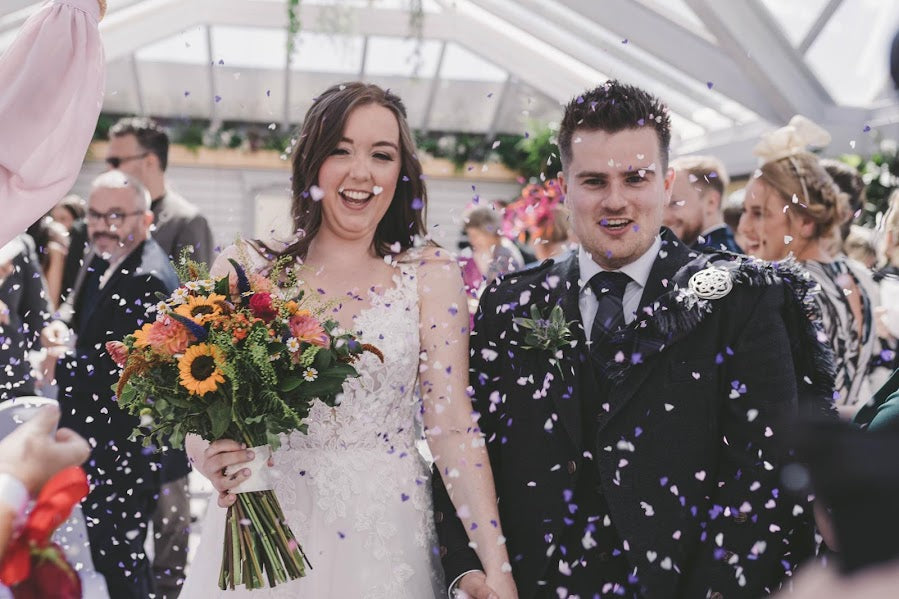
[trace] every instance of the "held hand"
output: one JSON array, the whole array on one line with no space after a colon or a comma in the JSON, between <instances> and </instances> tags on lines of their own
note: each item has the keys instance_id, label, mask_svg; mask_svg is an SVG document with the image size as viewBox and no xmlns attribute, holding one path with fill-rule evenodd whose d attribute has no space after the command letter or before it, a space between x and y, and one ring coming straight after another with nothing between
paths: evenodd
<instances>
[{"instance_id":1,"label":"held hand","mask_svg":"<svg viewBox=\"0 0 899 599\"><path fill-rule=\"evenodd\" d=\"M59 408L52 406L48 406L40 409L36 415L16 429L0 442L0 472L6 472L18 478L25 486L31 495L35 495L54 474L67 467L81 464L86 461L90 454L90 447L85 439L70 429L64 428L55 430L60 418Z\"/></svg>"},{"instance_id":2,"label":"held hand","mask_svg":"<svg viewBox=\"0 0 899 599\"><path fill-rule=\"evenodd\" d=\"M467 573L460 581L456 595L461 599L518 599L516 586L510 574L502 574L493 578L480 571Z\"/></svg>"},{"instance_id":3,"label":"held hand","mask_svg":"<svg viewBox=\"0 0 899 599\"><path fill-rule=\"evenodd\" d=\"M203 475L212 483L214 488L219 492L218 505L224 508L231 506L236 500L236 495L229 491L249 478L251 474L250 470L246 468L238 469L237 465L246 463L254 459L254 453L247 449L245 445L233 440L221 439L210 444L203 454L203 459L198 468ZM272 465L271 458L268 465ZM229 474L225 473L227 468Z\"/></svg>"},{"instance_id":4,"label":"held hand","mask_svg":"<svg viewBox=\"0 0 899 599\"><path fill-rule=\"evenodd\" d=\"M518 599L517 589L511 573L500 573L496 575L488 573L486 580L487 585L496 592L498 599Z\"/></svg>"},{"instance_id":5,"label":"held hand","mask_svg":"<svg viewBox=\"0 0 899 599\"><path fill-rule=\"evenodd\" d=\"M61 321L57 320L48 324L41 332L41 342L43 346L49 350L60 347L65 347L70 337L71 332L67 325Z\"/></svg>"},{"instance_id":6,"label":"held hand","mask_svg":"<svg viewBox=\"0 0 899 599\"><path fill-rule=\"evenodd\" d=\"M0 300L0 325L6 325L10 323L9 310L7 304Z\"/></svg>"}]
</instances>

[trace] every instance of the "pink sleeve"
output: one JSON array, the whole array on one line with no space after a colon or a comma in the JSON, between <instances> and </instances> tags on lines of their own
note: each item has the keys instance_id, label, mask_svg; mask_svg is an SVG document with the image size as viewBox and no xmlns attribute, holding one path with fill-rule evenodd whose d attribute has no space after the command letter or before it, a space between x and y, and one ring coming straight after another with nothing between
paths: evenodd
<instances>
[{"instance_id":1,"label":"pink sleeve","mask_svg":"<svg viewBox=\"0 0 899 599\"><path fill-rule=\"evenodd\" d=\"M80 170L101 109L105 79L105 58L98 30L99 7L97 0L52 0L27 20L17 37L0 58L0 198L0 246L25 229L59 201L71 188Z\"/></svg>"}]
</instances>

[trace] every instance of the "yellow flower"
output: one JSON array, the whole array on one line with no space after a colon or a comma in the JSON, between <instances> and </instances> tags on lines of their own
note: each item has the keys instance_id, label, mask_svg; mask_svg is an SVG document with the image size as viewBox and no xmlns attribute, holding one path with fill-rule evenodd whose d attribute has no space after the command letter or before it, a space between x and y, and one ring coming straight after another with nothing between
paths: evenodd
<instances>
[{"instance_id":1,"label":"yellow flower","mask_svg":"<svg viewBox=\"0 0 899 599\"><path fill-rule=\"evenodd\" d=\"M208 296L196 296L189 297L186 303L178 306L175 310L175 313L192 320L201 325L216 318L223 311L219 303L225 301L226 297L216 294L211 294Z\"/></svg>"},{"instance_id":2,"label":"yellow flower","mask_svg":"<svg viewBox=\"0 0 899 599\"><path fill-rule=\"evenodd\" d=\"M181 385L193 394L202 395L215 390L219 384L224 383L224 374L220 367L220 365L224 358L219 348L213 345L203 343L189 347L178 361Z\"/></svg>"}]
</instances>

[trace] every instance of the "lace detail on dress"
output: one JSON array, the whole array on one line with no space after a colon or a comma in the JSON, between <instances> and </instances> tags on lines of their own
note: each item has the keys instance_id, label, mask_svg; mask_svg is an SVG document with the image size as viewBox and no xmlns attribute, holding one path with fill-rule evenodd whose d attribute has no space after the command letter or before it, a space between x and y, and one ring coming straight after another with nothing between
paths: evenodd
<instances>
[{"instance_id":1,"label":"lace detail on dress","mask_svg":"<svg viewBox=\"0 0 899 599\"><path fill-rule=\"evenodd\" d=\"M381 295L371 294L371 305L354 318L355 331L365 343L376 345L384 355L383 364L375 354L365 353L355 365L360 376L347 381L335 408L316 402L306 420L308 433L293 432L276 455L276 465L285 469L276 490L283 502L287 519L306 529L306 520L297 488L299 480L311 493L313 512L327 524L345 524L349 530L335 531L345 543L359 546L385 568L376 587L366 589L365 599L416 597L407 584L416 572L408 556L414 550L419 562L422 555L428 556L437 543L433 525L428 466L415 446L421 439L420 400L416 390L420 349L418 292L414 265L401 265L393 286ZM434 584L438 584L437 573L431 573Z\"/></svg>"}]
</instances>

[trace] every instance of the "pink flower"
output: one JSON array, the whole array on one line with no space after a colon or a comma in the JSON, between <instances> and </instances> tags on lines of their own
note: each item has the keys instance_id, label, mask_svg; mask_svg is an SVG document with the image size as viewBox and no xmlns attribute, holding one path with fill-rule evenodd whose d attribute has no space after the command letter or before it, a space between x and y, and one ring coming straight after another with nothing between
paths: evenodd
<instances>
[{"instance_id":1,"label":"pink flower","mask_svg":"<svg viewBox=\"0 0 899 599\"><path fill-rule=\"evenodd\" d=\"M146 324L139 330L135 331L135 346L140 347L150 347L161 354L174 355L184 353L191 341L191 336L186 327L176 320L168 317Z\"/></svg>"},{"instance_id":2,"label":"pink flower","mask_svg":"<svg viewBox=\"0 0 899 599\"><path fill-rule=\"evenodd\" d=\"M300 341L323 347L327 347L330 343L330 339L319 321L307 311L301 310L292 316L289 321L289 328L293 336Z\"/></svg>"},{"instance_id":3,"label":"pink flower","mask_svg":"<svg viewBox=\"0 0 899 599\"><path fill-rule=\"evenodd\" d=\"M266 277L258 273L254 273L249 275L249 281L251 289L256 293L266 293L270 294L273 290L273 286L270 280Z\"/></svg>"},{"instance_id":4,"label":"pink flower","mask_svg":"<svg viewBox=\"0 0 899 599\"><path fill-rule=\"evenodd\" d=\"M125 366L128 356L128 350L124 343L117 341L110 341L105 344L105 347L108 354L120 369Z\"/></svg>"},{"instance_id":5,"label":"pink flower","mask_svg":"<svg viewBox=\"0 0 899 599\"><path fill-rule=\"evenodd\" d=\"M271 294L267 293L256 293L250 297L249 305L251 313L256 317L261 319L268 324L277 317L278 313L273 304Z\"/></svg>"}]
</instances>

